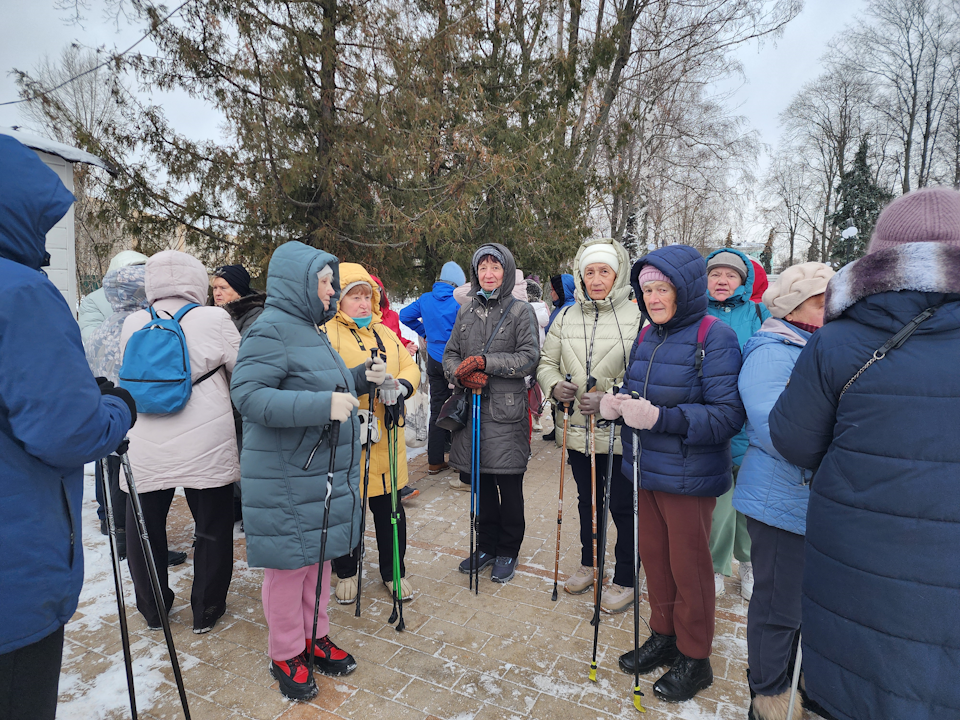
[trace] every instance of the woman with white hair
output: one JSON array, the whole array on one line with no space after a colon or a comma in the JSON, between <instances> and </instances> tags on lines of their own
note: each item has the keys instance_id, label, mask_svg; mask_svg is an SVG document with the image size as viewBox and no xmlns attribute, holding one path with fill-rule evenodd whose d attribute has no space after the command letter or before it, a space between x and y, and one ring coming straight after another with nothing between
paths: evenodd
<instances>
[{"instance_id":1,"label":"woman with white hair","mask_svg":"<svg viewBox=\"0 0 960 720\"><path fill-rule=\"evenodd\" d=\"M738 386L747 414L746 430L749 441L733 496L733 506L746 517L747 528L752 542L751 555L755 585L749 607L747 629L749 681L751 696L750 718L757 720L784 720L787 715L790 682L789 667L801 622L801 581L803 572L806 513L812 473L786 461L772 444L768 422L770 411L785 388L802 349L823 323L825 289L834 272L823 263L809 262L787 268L765 292L762 299L772 315L745 344Z\"/></svg>"}]
</instances>

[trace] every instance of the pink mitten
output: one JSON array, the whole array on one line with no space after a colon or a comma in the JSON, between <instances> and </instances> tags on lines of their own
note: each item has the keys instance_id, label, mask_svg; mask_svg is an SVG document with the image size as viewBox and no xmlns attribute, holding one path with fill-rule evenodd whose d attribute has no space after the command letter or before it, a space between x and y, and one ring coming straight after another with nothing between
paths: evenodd
<instances>
[{"instance_id":1,"label":"pink mitten","mask_svg":"<svg viewBox=\"0 0 960 720\"><path fill-rule=\"evenodd\" d=\"M621 415L621 404L628 396L621 394L604 394L600 403L600 414L606 420L617 420Z\"/></svg>"},{"instance_id":2,"label":"pink mitten","mask_svg":"<svg viewBox=\"0 0 960 720\"><path fill-rule=\"evenodd\" d=\"M646 430L652 428L657 421L659 416L659 408L643 398L637 399L630 399L628 398L622 401L620 408L620 412L626 425L639 430Z\"/></svg>"}]
</instances>

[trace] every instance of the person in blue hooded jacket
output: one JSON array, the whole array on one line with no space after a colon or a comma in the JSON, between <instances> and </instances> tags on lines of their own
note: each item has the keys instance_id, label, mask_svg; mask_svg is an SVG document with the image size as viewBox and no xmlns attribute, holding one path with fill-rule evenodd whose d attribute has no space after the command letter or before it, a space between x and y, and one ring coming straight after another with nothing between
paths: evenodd
<instances>
[{"instance_id":1,"label":"person in blue hooded jacket","mask_svg":"<svg viewBox=\"0 0 960 720\"><path fill-rule=\"evenodd\" d=\"M44 720L55 717L65 624L76 610L83 579L81 516L84 464L101 458L117 449L136 417L134 401L125 390L94 378L85 359L80 330L63 296L41 270L50 261L45 249L46 233L66 214L75 199L56 175L35 153L10 136L0 135L0 280L5 300L0 306L0 548L0 713L3 720Z\"/></svg>"},{"instance_id":2,"label":"person in blue hooded jacket","mask_svg":"<svg viewBox=\"0 0 960 720\"><path fill-rule=\"evenodd\" d=\"M687 700L714 682L710 660L715 624L715 598L708 541L715 499L729 489L731 482L730 440L744 424L745 414L737 388L741 352L734 331L724 323L712 322L703 341L703 355L698 358L698 335L707 310L706 265L700 253L687 245L663 247L640 259L631 270L631 280L643 316L651 322L650 329L641 332L633 346L621 394L603 396L599 410L606 420L622 418L625 425L639 432L639 446L635 447L634 433L623 428L623 475L632 478L634 461L639 464L640 486L638 493L639 551L645 566L651 613L651 635L637 653L630 651L619 658L623 672L646 674L665 664L671 668L653 685L657 697L674 703Z\"/></svg>"},{"instance_id":3,"label":"person in blue hooded jacket","mask_svg":"<svg viewBox=\"0 0 960 720\"><path fill-rule=\"evenodd\" d=\"M430 395L430 414L428 434L428 473L434 476L448 467L444 458L446 446L450 440L450 432L436 426L436 420L443 405L452 393L443 372L442 363L443 353L452 331L460 305L453 296L453 290L466 282L465 274L456 262L450 261L443 265L439 280L433 284L431 292L424 294L400 311L399 316L402 323L427 341L427 373Z\"/></svg>"},{"instance_id":4,"label":"person in blue hooded jacket","mask_svg":"<svg viewBox=\"0 0 960 720\"><path fill-rule=\"evenodd\" d=\"M807 513L802 606L802 655L806 694L838 720L941 720L960 717L960 442L960 385L957 378L957 359L960 355L960 194L951 188L924 188L895 199L880 215L865 256L843 267L827 284L824 325L802 350L787 387L769 415L772 444L789 463L814 471ZM885 354L876 352L904 329L914 331Z\"/></svg>"},{"instance_id":5,"label":"person in blue hooded jacket","mask_svg":"<svg viewBox=\"0 0 960 720\"><path fill-rule=\"evenodd\" d=\"M787 720L791 677L789 670L801 621L801 580L803 568L805 522L811 472L788 463L771 444L768 415L787 384L802 349L823 324L824 291L833 271L824 263L810 262L787 267L762 296L772 315L746 343L738 385L747 414L748 446L733 495L733 506L747 517L747 527L752 541L751 556L755 585L749 608L747 625L748 679L752 698L748 720Z\"/></svg>"},{"instance_id":6,"label":"person in blue hooded jacket","mask_svg":"<svg viewBox=\"0 0 960 720\"><path fill-rule=\"evenodd\" d=\"M755 279L754 264L744 253L732 248L722 248L707 256L707 282L709 301L708 313L729 325L735 330L741 350L750 337L759 330L762 322L771 316L764 304L751 301ZM732 507L732 489L719 498L714 512L710 543L711 554L713 559L715 591L718 597L724 593L724 578L732 574L731 558L738 559L742 598L749 600L753 590L753 574L750 556L750 537L747 530L745 517ZM746 431L742 430L730 441L733 460L733 484L736 485L738 472L748 445Z\"/></svg>"}]
</instances>

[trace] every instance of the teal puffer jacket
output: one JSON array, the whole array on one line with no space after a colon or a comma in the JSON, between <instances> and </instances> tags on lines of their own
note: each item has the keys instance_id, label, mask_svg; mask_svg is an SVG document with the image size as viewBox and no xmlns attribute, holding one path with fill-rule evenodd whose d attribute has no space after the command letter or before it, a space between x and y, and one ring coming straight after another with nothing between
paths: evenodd
<instances>
[{"instance_id":1,"label":"teal puffer jacket","mask_svg":"<svg viewBox=\"0 0 960 720\"><path fill-rule=\"evenodd\" d=\"M746 265L748 275L745 283L736 289L732 295L722 302L715 300L708 294L708 314L715 316L735 330L742 351L748 339L758 331L764 320L772 316L763 303L756 303L751 300L755 276L753 263L744 253L732 248L721 248L707 256L707 260L722 252L730 252L740 257ZM735 467L741 465L749 443L745 429L731 440L731 450Z\"/></svg>"},{"instance_id":2,"label":"teal puffer jacket","mask_svg":"<svg viewBox=\"0 0 960 720\"><path fill-rule=\"evenodd\" d=\"M279 569L296 569L316 563L319 558L327 474L330 460L329 417L331 394L339 385L355 395L368 393L363 364L350 371L318 327L335 315L340 288L338 258L299 242L288 242L276 249L269 263L265 309L244 338L232 379L231 396L244 421L241 473L243 510L249 566ZM359 423L355 411L348 422L341 424L336 453L325 561L347 554L360 540L360 462ZM327 311L318 296L318 273L328 263L334 271L336 294Z\"/></svg>"}]
</instances>

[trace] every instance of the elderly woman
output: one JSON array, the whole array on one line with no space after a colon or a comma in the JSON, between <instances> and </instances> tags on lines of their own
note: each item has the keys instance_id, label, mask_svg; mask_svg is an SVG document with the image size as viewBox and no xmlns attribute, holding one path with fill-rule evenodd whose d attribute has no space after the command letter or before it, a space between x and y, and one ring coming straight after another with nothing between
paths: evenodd
<instances>
[{"instance_id":1,"label":"elderly woman","mask_svg":"<svg viewBox=\"0 0 960 720\"><path fill-rule=\"evenodd\" d=\"M275 249L268 268L266 309L250 331L242 347L233 380L232 398L245 419L245 440L241 460L248 565L264 568L262 595L267 626L271 675L278 681L280 692L289 699L308 700L319 692L306 655L315 653L317 669L325 675L345 675L356 669L355 659L330 640L327 608L331 559L350 553L360 540L360 434L357 394L367 394L386 379L385 364L369 358L349 369L319 327L335 316L340 292L339 263L336 257L293 240ZM326 479L333 455L329 516L325 518ZM315 600L319 605L316 646L311 647ZM328 536L325 556L320 558L321 536L326 525ZM339 422L337 445L332 447L331 426Z\"/></svg>"},{"instance_id":2,"label":"elderly woman","mask_svg":"<svg viewBox=\"0 0 960 720\"><path fill-rule=\"evenodd\" d=\"M629 256L621 244L611 239L589 240L581 246L574 264L576 302L563 311L552 325L544 343L538 373L539 384L559 404L574 402L566 438L567 454L577 487L580 524L581 560L579 567L566 581L564 588L570 594L582 594L594 585L592 528L603 524L604 477L609 463L613 463L610 506L617 532L613 586L603 593L601 608L610 613L623 612L633 604L634 573L632 515L632 482L621 472L622 452L619 439L615 439L613 457L608 456L610 431L619 434L615 426L596 431L597 518L593 518L590 463L587 433L589 418L597 413L601 394L622 383L628 357L638 332L641 320L639 308L631 302L628 273ZM586 394L587 379L592 376L597 380L596 390ZM557 446L563 446L563 431L556 435Z\"/></svg>"},{"instance_id":3,"label":"elderly woman","mask_svg":"<svg viewBox=\"0 0 960 720\"><path fill-rule=\"evenodd\" d=\"M929 720L960 717L960 564L957 557L960 546L960 392L956 362L960 349L960 194L951 188L924 188L896 199L882 211L864 257L842 268L830 281L825 295L825 323L802 350L788 384L769 416L773 445L788 462L814 472L806 518L806 547L802 594L804 679L807 694L838 720Z\"/></svg>"},{"instance_id":4,"label":"elderly woman","mask_svg":"<svg viewBox=\"0 0 960 720\"><path fill-rule=\"evenodd\" d=\"M801 351L823 323L824 292L834 272L824 263L809 262L787 268L764 294L764 302L773 315L745 345L738 385L747 415L748 446L733 495L733 506L745 516L752 543L751 557L755 584L748 612L747 634L750 690L753 697L749 716L755 720L786 720L790 680L788 670L801 619L801 583L804 561L804 534L811 473L787 462L772 445L768 423L771 409L786 386Z\"/></svg>"},{"instance_id":5,"label":"elderly woman","mask_svg":"<svg viewBox=\"0 0 960 720\"><path fill-rule=\"evenodd\" d=\"M371 356L371 350L376 349L386 358L387 379L379 390L379 402L375 404L375 414L379 428L384 429L386 406L393 406L411 396L421 380L419 368L392 329L381 322L381 288L363 266L353 263L340 263L340 276L342 295L336 315L323 326L332 345L348 366L360 365ZM391 483L387 437L383 431L380 441L373 443L368 490L370 511L373 517L379 553L379 568L383 584L392 596L394 591L393 564L393 542L390 493ZM355 602L358 588L358 567L360 548L359 544L351 553L335 560L333 565L338 577L336 597L340 605ZM398 505L397 518L401 583L400 596L402 600L412 600L413 588L405 578L406 516L402 505ZM398 489L405 487L408 481L406 454L404 450L397 456L396 479ZM398 427L398 446L405 449L404 427ZM365 394L359 397L361 408L369 409L369 396ZM361 455L360 468L366 463Z\"/></svg>"},{"instance_id":6,"label":"elderly woman","mask_svg":"<svg viewBox=\"0 0 960 720\"><path fill-rule=\"evenodd\" d=\"M241 264L221 266L214 271L214 276L211 282L214 305L226 309L242 337L263 311L266 294L252 289L250 285L250 274Z\"/></svg>"},{"instance_id":7,"label":"elderly woman","mask_svg":"<svg viewBox=\"0 0 960 720\"><path fill-rule=\"evenodd\" d=\"M731 481L730 439L741 429L745 416L736 385L740 367L740 352L735 333L727 325L707 319L706 266L700 254L691 246L675 245L656 250L635 263L630 275L642 314L650 320L633 347L622 393L637 393L638 400L624 394L603 396L600 413L607 419L623 418L623 423L640 433L625 432L623 473L631 476L634 462L639 464L641 488L638 493L639 550L645 566L651 613L651 635L637 652L630 651L619 658L623 672L646 674L665 664L671 667L654 685L655 694L666 701L683 702L713 683L710 657L714 632L715 599L708 542L715 499L729 489ZM635 448L634 437L639 433L640 445Z\"/></svg>"},{"instance_id":8,"label":"elderly woman","mask_svg":"<svg viewBox=\"0 0 960 720\"><path fill-rule=\"evenodd\" d=\"M471 259L471 292L459 312L443 356L444 372L460 393L481 390L480 457L478 539L475 561L480 570L492 564L491 579L503 583L513 578L525 529L522 483L530 452L527 391L523 377L533 372L539 359L539 344L536 318L528 302L512 297L517 274L513 256L504 245L492 243L481 246ZM471 457L471 431L469 425L453 435L449 464L459 471L463 482L470 483ZM465 574L470 572L471 558L466 558L458 569Z\"/></svg>"},{"instance_id":9,"label":"elderly woman","mask_svg":"<svg viewBox=\"0 0 960 720\"><path fill-rule=\"evenodd\" d=\"M756 265L743 252L730 248L724 248L711 253L707 258L707 283L709 298L708 313L729 325L735 330L741 349L750 337L758 331L763 321L771 316L765 305L751 300L756 280ZM724 579L732 574L731 559L735 557L739 563L738 572L741 583L740 593L744 599L749 600L753 590L753 573L750 557L750 538L747 530L745 517L732 507L733 487L718 499L714 512L710 543L711 554L713 559L715 590L717 597L725 593ZM742 430L731 442L734 486L748 444L746 432Z\"/></svg>"}]
</instances>

